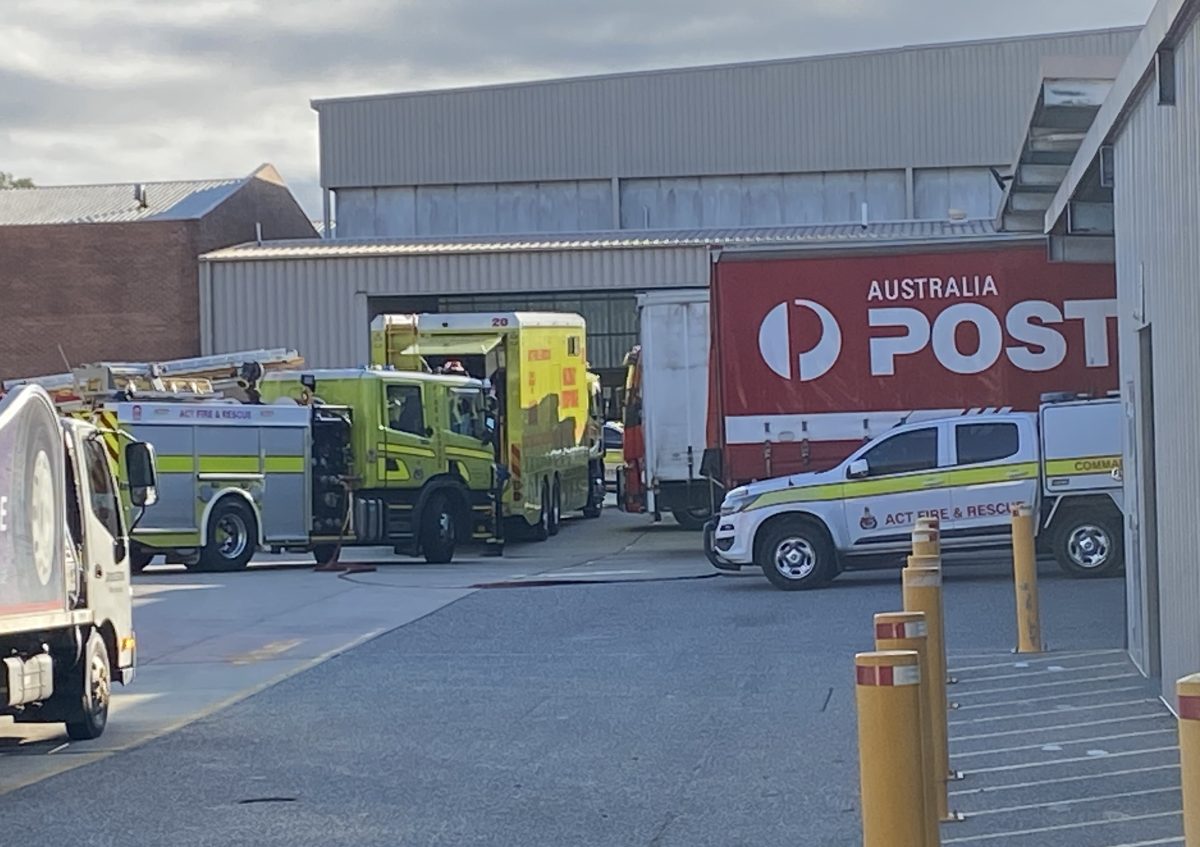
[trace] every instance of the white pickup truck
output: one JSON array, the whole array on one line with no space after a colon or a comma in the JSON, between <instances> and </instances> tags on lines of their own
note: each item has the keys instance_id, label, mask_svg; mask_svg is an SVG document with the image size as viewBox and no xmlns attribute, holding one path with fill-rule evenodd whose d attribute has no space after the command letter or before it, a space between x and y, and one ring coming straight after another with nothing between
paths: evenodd
<instances>
[{"instance_id":1,"label":"white pickup truck","mask_svg":"<svg viewBox=\"0 0 1200 847\"><path fill-rule=\"evenodd\" d=\"M0 714L29 723L64 722L70 739L98 738L106 726L112 682L131 682L136 661L136 644L133 630L128 533L119 491L99 429L88 423L59 416L45 390L25 385L0 399ZM133 442L124 446L130 500L136 507L151 505L156 497L153 451L145 443Z\"/></svg>"},{"instance_id":2,"label":"white pickup truck","mask_svg":"<svg viewBox=\"0 0 1200 847\"><path fill-rule=\"evenodd\" d=\"M846 568L901 557L910 547L910 531L919 516L938 516L944 550L1009 546L1011 513L1018 504L1034 508L1042 548L1051 550L1063 570L1074 577L1101 576L1119 572L1123 561L1121 482L1121 405L1117 398L1087 399L1055 395L1046 397L1037 413L975 414L899 426L870 441L833 469L755 482L730 491L705 532L705 553L717 569L738 570L745 565L758 565L775 587L790 590L822 587Z\"/></svg>"}]
</instances>

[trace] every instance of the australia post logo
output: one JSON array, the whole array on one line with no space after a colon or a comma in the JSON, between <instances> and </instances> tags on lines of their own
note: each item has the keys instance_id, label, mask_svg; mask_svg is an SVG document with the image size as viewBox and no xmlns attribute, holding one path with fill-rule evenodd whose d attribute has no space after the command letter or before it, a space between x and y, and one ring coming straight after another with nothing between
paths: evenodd
<instances>
[{"instance_id":1,"label":"australia post logo","mask_svg":"<svg viewBox=\"0 0 1200 847\"><path fill-rule=\"evenodd\" d=\"M842 356L846 332L866 335L871 377L893 377L906 358L930 349L939 364L949 372L969 375L984 372L1003 359L1021 371L1036 372L1053 370L1078 355L1087 369L1109 367L1109 320L1117 317L1116 299L1070 299L1057 303L1041 299L1029 299L1010 304L1001 299L997 283L990 274L962 277L926 277L872 280L867 293L866 327L857 316L853 322L816 299L804 298L779 302L766 313L758 328L758 350L764 364L781 378L803 382L816 381L834 368ZM1073 321L1082 327L1083 351L1070 351L1064 330ZM925 309L905 304L920 301Z\"/></svg>"}]
</instances>

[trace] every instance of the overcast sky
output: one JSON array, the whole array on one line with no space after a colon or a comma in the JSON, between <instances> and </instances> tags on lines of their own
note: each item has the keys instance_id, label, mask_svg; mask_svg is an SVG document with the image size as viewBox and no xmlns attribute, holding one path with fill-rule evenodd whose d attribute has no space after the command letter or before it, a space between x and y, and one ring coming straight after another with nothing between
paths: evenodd
<instances>
[{"instance_id":1,"label":"overcast sky","mask_svg":"<svg viewBox=\"0 0 1200 847\"><path fill-rule=\"evenodd\" d=\"M31 177L40 185L242 176L264 161L275 163L314 217L319 215L316 123L311 98L881 48L921 43L1142 24L1154 0L491 0L0 0L0 170Z\"/></svg>"}]
</instances>

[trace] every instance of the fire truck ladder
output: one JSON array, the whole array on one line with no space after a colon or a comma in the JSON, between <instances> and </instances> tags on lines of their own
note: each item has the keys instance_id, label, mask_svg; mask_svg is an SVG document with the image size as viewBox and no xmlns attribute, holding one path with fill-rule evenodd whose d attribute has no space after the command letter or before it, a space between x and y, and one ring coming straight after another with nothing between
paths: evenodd
<instances>
[{"instance_id":1,"label":"fire truck ladder","mask_svg":"<svg viewBox=\"0 0 1200 847\"><path fill-rule=\"evenodd\" d=\"M106 362L81 366L68 373L33 378L4 381L3 386L6 391L23 384L38 384L48 391L61 410L68 412L84 410L99 402L118 399L197 401L197 400L247 400L264 373L301 367L304 359L293 349L275 348L148 363Z\"/></svg>"}]
</instances>

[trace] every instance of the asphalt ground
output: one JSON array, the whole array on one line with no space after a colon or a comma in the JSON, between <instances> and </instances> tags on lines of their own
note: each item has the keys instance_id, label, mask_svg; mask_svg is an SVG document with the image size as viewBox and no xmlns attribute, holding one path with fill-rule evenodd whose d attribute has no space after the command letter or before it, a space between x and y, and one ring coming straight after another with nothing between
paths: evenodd
<instances>
[{"instance_id":1,"label":"asphalt ground","mask_svg":"<svg viewBox=\"0 0 1200 847\"><path fill-rule=\"evenodd\" d=\"M618 514L570 527L556 540L519 552L496 573L437 573L439 583L465 592L439 608L182 727L0 797L0 819L12 840L83 845L559 845L849 845L861 842L852 656L871 647L871 614L900 608L899 575L885 571L847 575L825 591L795 594L775 591L760 575L714 576L697 552L697 536ZM1042 567L1042 630L1053 652L1042 657L1011 656L1013 597L1005 561L946 565L947 639L959 708L950 713L953 763L966 777L950 787L967 820L942 827L944 843L1086 845L1166 844L1178 836L1178 769L1165 710L1123 657L1123 590L1121 580L1075 581ZM397 603L427 577L417 567L381 569L342 580L380 604Z\"/></svg>"}]
</instances>

